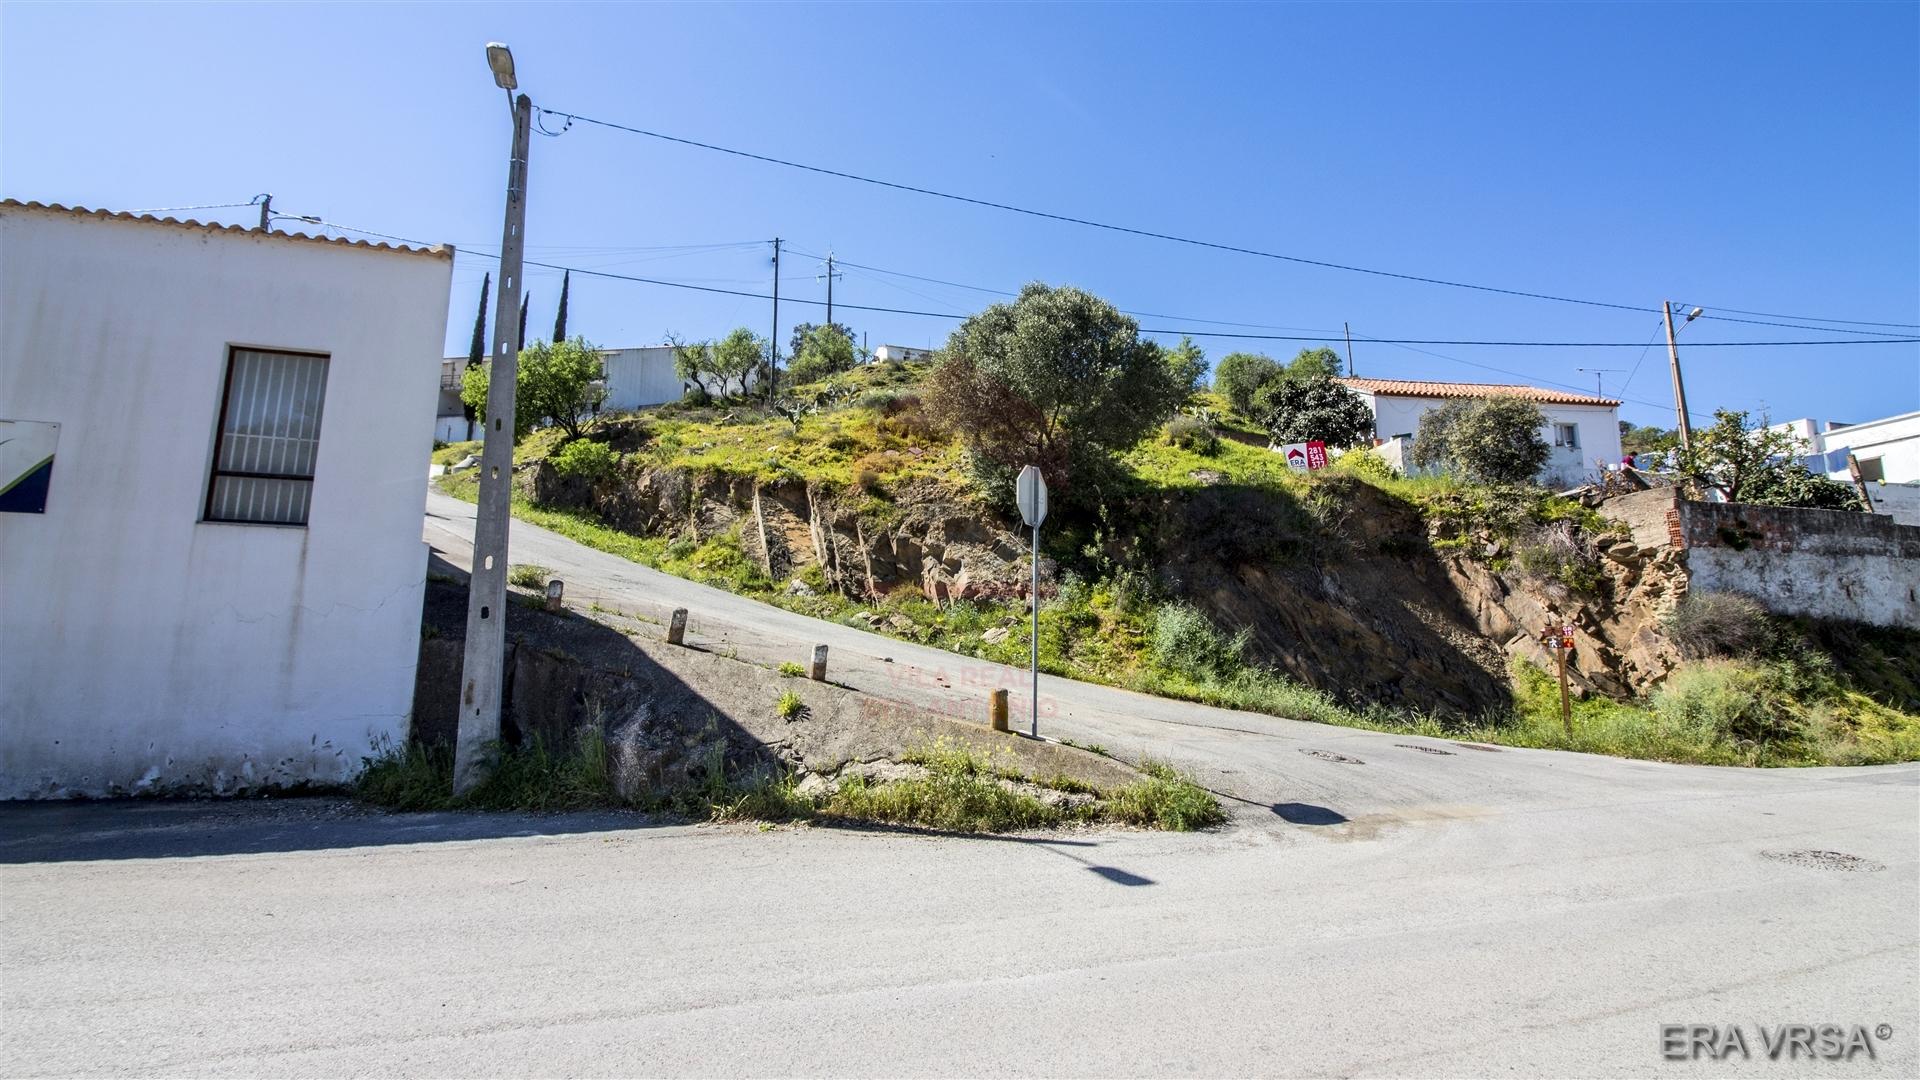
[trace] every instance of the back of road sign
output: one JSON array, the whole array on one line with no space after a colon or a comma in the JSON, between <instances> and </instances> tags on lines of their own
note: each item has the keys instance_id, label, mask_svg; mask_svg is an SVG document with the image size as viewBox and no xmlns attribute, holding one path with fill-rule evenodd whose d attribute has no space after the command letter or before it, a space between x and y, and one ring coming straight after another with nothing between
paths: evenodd
<instances>
[{"instance_id":1,"label":"back of road sign","mask_svg":"<svg viewBox=\"0 0 1920 1080\"><path fill-rule=\"evenodd\" d=\"M1047 486L1038 468L1030 465L1023 468L1016 481L1016 495L1018 507L1025 525L1036 528L1043 523L1048 511Z\"/></svg>"}]
</instances>

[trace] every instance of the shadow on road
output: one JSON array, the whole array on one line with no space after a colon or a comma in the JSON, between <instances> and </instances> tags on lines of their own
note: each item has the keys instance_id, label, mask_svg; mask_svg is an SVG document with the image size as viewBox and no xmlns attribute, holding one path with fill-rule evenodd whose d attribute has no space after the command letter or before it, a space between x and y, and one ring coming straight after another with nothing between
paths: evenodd
<instances>
[{"instance_id":1,"label":"shadow on road","mask_svg":"<svg viewBox=\"0 0 1920 1080\"><path fill-rule=\"evenodd\" d=\"M546 815L507 813L391 813L369 809L343 798L319 797L276 800L122 801L0 804L0 865L59 862L196 857L292 852L522 837L551 836L684 825L682 819L627 811L599 811Z\"/></svg>"},{"instance_id":2,"label":"shadow on road","mask_svg":"<svg viewBox=\"0 0 1920 1080\"><path fill-rule=\"evenodd\" d=\"M1302 803L1278 803L1271 807L1272 813L1292 824L1314 826L1327 826L1347 823L1349 818L1337 811L1327 807Z\"/></svg>"}]
</instances>

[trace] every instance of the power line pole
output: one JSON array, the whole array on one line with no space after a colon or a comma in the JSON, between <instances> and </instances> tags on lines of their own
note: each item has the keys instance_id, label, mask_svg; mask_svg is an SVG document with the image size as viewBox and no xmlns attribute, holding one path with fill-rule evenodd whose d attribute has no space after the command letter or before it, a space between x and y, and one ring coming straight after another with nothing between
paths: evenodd
<instances>
[{"instance_id":1,"label":"power line pole","mask_svg":"<svg viewBox=\"0 0 1920 1080\"><path fill-rule=\"evenodd\" d=\"M1350 324L1343 322L1343 328L1346 338L1347 364L1347 373L1350 378L1357 374L1354 369L1352 354Z\"/></svg>"},{"instance_id":2,"label":"power line pole","mask_svg":"<svg viewBox=\"0 0 1920 1080\"><path fill-rule=\"evenodd\" d=\"M519 307L524 248L525 205L531 112L530 98L523 93L514 102L513 146L510 160L495 318L495 344L491 356L470 581L454 779L455 794L464 794L486 778L490 748L499 740L505 652L505 609L519 332Z\"/></svg>"},{"instance_id":3,"label":"power line pole","mask_svg":"<svg viewBox=\"0 0 1920 1080\"><path fill-rule=\"evenodd\" d=\"M782 239L777 237L772 240L773 254L772 331L769 341L769 353L767 397L770 402L773 398L777 382L779 318L778 314L780 273L779 268Z\"/></svg>"},{"instance_id":4,"label":"power line pole","mask_svg":"<svg viewBox=\"0 0 1920 1080\"><path fill-rule=\"evenodd\" d=\"M838 276L834 268L834 256L830 253L826 258L826 322L828 326L833 326L833 316L832 312L833 304L833 286L834 278Z\"/></svg>"},{"instance_id":5,"label":"power line pole","mask_svg":"<svg viewBox=\"0 0 1920 1080\"><path fill-rule=\"evenodd\" d=\"M1677 413L1678 432L1682 448L1688 451L1691 447L1690 424L1681 368L1677 353L1676 335L1672 317L1672 305L1670 301L1663 301L1663 312L1666 337L1669 350L1672 379Z\"/></svg>"}]
</instances>

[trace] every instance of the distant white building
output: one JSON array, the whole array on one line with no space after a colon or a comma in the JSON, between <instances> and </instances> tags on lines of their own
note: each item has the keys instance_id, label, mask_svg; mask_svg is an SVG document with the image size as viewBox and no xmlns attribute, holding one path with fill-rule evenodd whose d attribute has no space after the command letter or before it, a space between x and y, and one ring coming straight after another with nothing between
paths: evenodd
<instances>
[{"instance_id":1,"label":"distant white building","mask_svg":"<svg viewBox=\"0 0 1920 1080\"><path fill-rule=\"evenodd\" d=\"M874 350L873 359L877 362L914 362L931 360L933 354L931 350L897 345L881 345Z\"/></svg>"},{"instance_id":2,"label":"distant white building","mask_svg":"<svg viewBox=\"0 0 1920 1080\"><path fill-rule=\"evenodd\" d=\"M1376 453L1404 472L1419 471L1409 467L1410 449L1424 414L1452 400L1502 396L1521 398L1538 404L1547 422L1542 433L1552 452L1538 479L1544 486L1570 487L1588 480L1620 462L1622 455L1618 418L1619 400L1572 392L1521 385L1381 379L1349 377L1339 380L1365 401L1375 417Z\"/></svg>"},{"instance_id":3,"label":"distant white building","mask_svg":"<svg viewBox=\"0 0 1920 1080\"><path fill-rule=\"evenodd\" d=\"M607 396L601 407L602 411L623 412L679 400L689 388L676 374L675 351L672 345L602 350Z\"/></svg>"},{"instance_id":4,"label":"distant white building","mask_svg":"<svg viewBox=\"0 0 1920 1080\"><path fill-rule=\"evenodd\" d=\"M1847 457L1853 454L1878 512L1889 514L1902 524L1920 524L1920 412L1912 412L1860 423L1822 422L1806 418L1770 425L1770 429L1790 432L1801 441L1803 461L1812 472L1840 482L1852 482Z\"/></svg>"},{"instance_id":5,"label":"distant white building","mask_svg":"<svg viewBox=\"0 0 1920 1080\"><path fill-rule=\"evenodd\" d=\"M599 409L603 412L628 412L644 407L680 400L689 389L676 373L674 348L669 345L599 350L603 359L603 383L608 394ZM460 395L461 384L468 357L446 357L441 363L440 390L434 438L441 442L454 442L477 438L477 428L467 421Z\"/></svg>"},{"instance_id":6,"label":"distant white building","mask_svg":"<svg viewBox=\"0 0 1920 1080\"><path fill-rule=\"evenodd\" d=\"M423 463L451 282L453 250L410 248L9 201L0 204L0 487L26 496L0 502L0 799L94 796L151 791L230 792L268 785L348 781L382 740L404 741L409 729L427 557L420 527L426 499Z\"/></svg>"}]
</instances>

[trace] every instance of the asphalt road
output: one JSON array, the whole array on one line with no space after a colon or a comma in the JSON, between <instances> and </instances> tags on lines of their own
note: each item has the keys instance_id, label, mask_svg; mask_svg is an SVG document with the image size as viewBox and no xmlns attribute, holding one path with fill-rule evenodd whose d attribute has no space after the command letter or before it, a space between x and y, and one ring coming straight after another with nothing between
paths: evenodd
<instances>
[{"instance_id":1,"label":"asphalt road","mask_svg":"<svg viewBox=\"0 0 1920 1080\"><path fill-rule=\"evenodd\" d=\"M884 831L664 826L622 814L550 818L370 815L329 801L0 807L0 1073L7 1075L1036 1074L1920 1076L1920 768L1745 772L1517 750L1496 751L1288 722L1045 679L1043 731L1176 760L1235 796L1235 826L1199 836L1101 832L1021 839L970 839ZM514 560L556 568L573 598L652 615L687 605L704 640L750 658L789 659L817 640L832 645L836 679L915 703L969 705L984 694L954 657L781 612L629 565L516 524ZM1875 1048L1843 1062L1768 1059L1762 1033L1784 1024L1860 1025ZM1751 1056L1693 1063L1662 1058L1661 1024L1739 1025ZM459 563L468 507L435 494L427 536Z\"/></svg>"}]
</instances>

